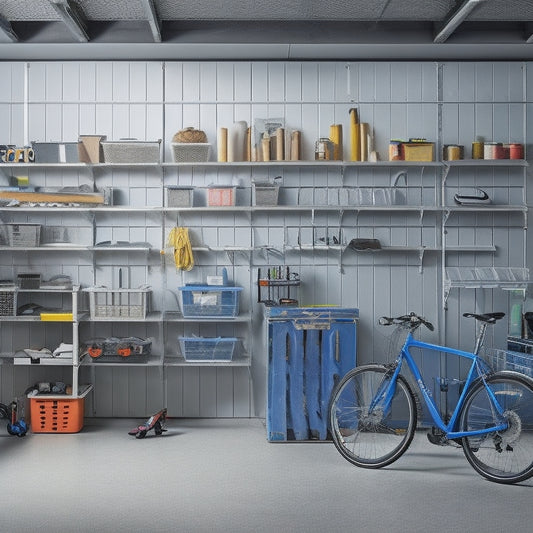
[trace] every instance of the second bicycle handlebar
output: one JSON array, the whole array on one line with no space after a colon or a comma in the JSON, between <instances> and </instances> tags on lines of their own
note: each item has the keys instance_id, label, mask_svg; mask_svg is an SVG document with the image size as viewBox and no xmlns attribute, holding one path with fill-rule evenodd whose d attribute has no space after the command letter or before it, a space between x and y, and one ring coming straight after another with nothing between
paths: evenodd
<instances>
[{"instance_id":1,"label":"second bicycle handlebar","mask_svg":"<svg viewBox=\"0 0 533 533\"><path fill-rule=\"evenodd\" d=\"M409 327L412 331L416 330L419 326L423 324L429 331L434 331L434 327L432 323L428 321L423 317L422 317L412 312L407 315L403 315L399 317L380 317L378 321L380 325L388 326L389 325L405 325Z\"/></svg>"}]
</instances>

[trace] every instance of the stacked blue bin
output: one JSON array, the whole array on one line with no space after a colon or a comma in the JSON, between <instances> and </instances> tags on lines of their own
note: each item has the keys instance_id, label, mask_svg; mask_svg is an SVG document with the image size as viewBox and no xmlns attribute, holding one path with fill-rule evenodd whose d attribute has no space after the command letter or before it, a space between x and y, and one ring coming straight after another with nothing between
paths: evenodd
<instances>
[{"instance_id":1,"label":"stacked blue bin","mask_svg":"<svg viewBox=\"0 0 533 533\"><path fill-rule=\"evenodd\" d=\"M323 308L271 307L267 309L269 355L267 413L267 432L269 441L311 440L326 440L328 432L328 408L331 392L335 384L345 373L356 365L356 327L359 314L358 308Z\"/></svg>"}]
</instances>

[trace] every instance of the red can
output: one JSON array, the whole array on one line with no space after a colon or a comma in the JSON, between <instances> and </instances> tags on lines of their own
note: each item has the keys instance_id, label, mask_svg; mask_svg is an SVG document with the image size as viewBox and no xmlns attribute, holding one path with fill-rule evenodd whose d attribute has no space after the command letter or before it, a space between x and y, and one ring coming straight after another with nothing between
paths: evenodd
<instances>
[{"instance_id":1,"label":"red can","mask_svg":"<svg viewBox=\"0 0 533 533\"><path fill-rule=\"evenodd\" d=\"M523 144L519 143L513 143L509 145L509 158L512 159L523 159L524 157L524 149Z\"/></svg>"}]
</instances>

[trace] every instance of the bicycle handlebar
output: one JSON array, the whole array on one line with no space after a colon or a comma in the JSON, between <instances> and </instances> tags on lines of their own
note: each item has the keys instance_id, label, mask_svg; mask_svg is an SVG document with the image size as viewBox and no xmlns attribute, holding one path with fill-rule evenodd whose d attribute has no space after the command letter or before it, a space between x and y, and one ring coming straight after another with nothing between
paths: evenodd
<instances>
[{"instance_id":1,"label":"bicycle handlebar","mask_svg":"<svg viewBox=\"0 0 533 533\"><path fill-rule=\"evenodd\" d=\"M434 331L434 327L432 323L428 321L423 317L419 316L412 312L407 315L403 315L399 317L380 317L378 321L380 325L388 326L391 325L405 325L409 324L409 328L413 331L417 329L422 323L429 331Z\"/></svg>"}]
</instances>

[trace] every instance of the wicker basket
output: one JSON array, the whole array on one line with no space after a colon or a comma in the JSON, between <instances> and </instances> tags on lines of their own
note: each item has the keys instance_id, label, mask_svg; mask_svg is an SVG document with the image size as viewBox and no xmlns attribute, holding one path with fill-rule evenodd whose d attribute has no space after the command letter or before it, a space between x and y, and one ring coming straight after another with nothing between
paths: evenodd
<instances>
[{"instance_id":1,"label":"wicker basket","mask_svg":"<svg viewBox=\"0 0 533 533\"><path fill-rule=\"evenodd\" d=\"M179 131L173 136L172 141L174 143L207 143L207 137L204 131L195 129L191 127L189 127Z\"/></svg>"}]
</instances>

